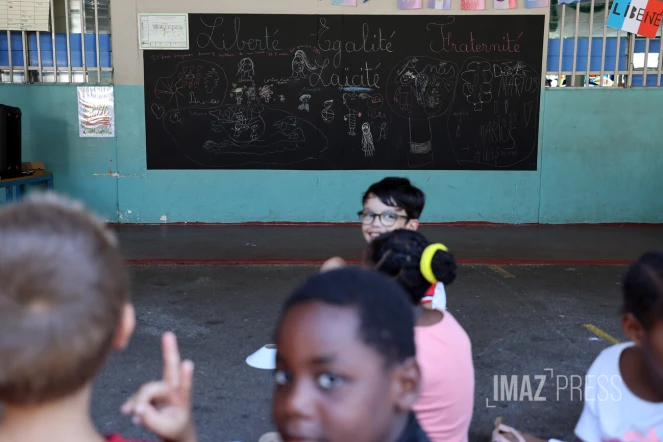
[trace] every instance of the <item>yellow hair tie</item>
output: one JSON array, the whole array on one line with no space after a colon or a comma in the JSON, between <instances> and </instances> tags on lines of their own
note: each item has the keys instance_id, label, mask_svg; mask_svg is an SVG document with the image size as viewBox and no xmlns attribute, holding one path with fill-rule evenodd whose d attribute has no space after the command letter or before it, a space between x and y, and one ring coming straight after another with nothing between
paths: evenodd
<instances>
[{"instance_id":1,"label":"yellow hair tie","mask_svg":"<svg viewBox=\"0 0 663 442\"><path fill-rule=\"evenodd\" d=\"M436 252L441 250L448 253L448 248L444 245L440 243L437 243L428 245L422 254L420 262L420 270L425 279L432 284L436 284L438 281L435 276L432 269L432 260Z\"/></svg>"}]
</instances>

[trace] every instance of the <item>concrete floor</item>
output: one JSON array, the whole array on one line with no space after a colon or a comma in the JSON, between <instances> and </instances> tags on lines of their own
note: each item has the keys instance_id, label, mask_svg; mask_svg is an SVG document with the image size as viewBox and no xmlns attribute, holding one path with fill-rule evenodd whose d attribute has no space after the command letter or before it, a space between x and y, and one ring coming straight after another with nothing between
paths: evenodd
<instances>
[{"instance_id":1,"label":"concrete floor","mask_svg":"<svg viewBox=\"0 0 663 442\"><path fill-rule=\"evenodd\" d=\"M340 256L352 262L361 259L365 244L361 236L359 223L343 225L116 225L124 255L130 263L232 263L309 264L320 263L332 256ZM532 264L537 263L602 263L625 264L635 259L644 251L651 248L663 248L663 226L659 225L515 226L471 225L423 225L420 231L431 240L444 242L452 251L459 262L470 263Z\"/></svg>"},{"instance_id":2,"label":"concrete floor","mask_svg":"<svg viewBox=\"0 0 663 442\"><path fill-rule=\"evenodd\" d=\"M183 356L195 360L195 414L201 441L218 442L237 440L255 442L261 434L273 428L270 421L271 373L245 365L245 357L271 340L272 329L282 301L291 289L317 268L310 266L161 266L132 266L134 299L138 317L137 331L128 350L113 357L97 381L93 407L95 421L103 431L120 431L127 436L155 440L119 413L119 407L125 398L142 383L161 376L160 337L165 330L174 330L179 337ZM495 417L503 416L506 423L546 438L572 439L573 429L582 407L577 390L573 399L560 376L583 376L598 353L611 344L605 338L598 338L583 325L591 324L622 341L618 313L620 301L619 283L625 268L618 266L515 266L465 265L459 269L459 279L448 289L449 309L465 328L472 339L476 377L475 409L470 440L487 442ZM554 369L553 377L547 380L540 395L547 401L534 402L494 401L493 380L496 375L530 375L534 395L538 385L533 376L550 374L546 369Z\"/></svg>"}]
</instances>

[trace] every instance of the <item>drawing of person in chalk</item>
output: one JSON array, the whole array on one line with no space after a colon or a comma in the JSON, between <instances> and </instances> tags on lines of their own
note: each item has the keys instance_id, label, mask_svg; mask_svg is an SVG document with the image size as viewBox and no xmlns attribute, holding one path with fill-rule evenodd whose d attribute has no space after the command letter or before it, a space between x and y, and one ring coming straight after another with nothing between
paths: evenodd
<instances>
[{"instance_id":1,"label":"drawing of person in chalk","mask_svg":"<svg viewBox=\"0 0 663 442\"><path fill-rule=\"evenodd\" d=\"M240 78L240 81L252 81L255 74L254 65L253 61L249 58L243 58L238 65L238 70L237 74Z\"/></svg>"},{"instance_id":2,"label":"drawing of person in chalk","mask_svg":"<svg viewBox=\"0 0 663 442\"><path fill-rule=\"evenodd\" d=\"M317 70L317 66L311 64L303 50L297 50L294 55L292 63L292 78L307 78L310 76L310 72Z\"/></svg>"}]
</instances>

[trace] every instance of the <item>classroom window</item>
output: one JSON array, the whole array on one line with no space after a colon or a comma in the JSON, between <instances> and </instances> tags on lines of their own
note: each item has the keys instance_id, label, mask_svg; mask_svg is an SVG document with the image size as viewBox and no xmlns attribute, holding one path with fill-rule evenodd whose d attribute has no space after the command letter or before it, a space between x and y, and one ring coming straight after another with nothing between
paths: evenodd
<instances>
[{"instance_id":1,"label":"classroom window","mask_svg":"<svg viewBox=\"0 0 663 442\"><path fill-rule=\"evenodd\" d=\"M110 12L110 0L43 0L49 5L48 18L50 25L50 31L8 31L0 26L0 83L56 83L111 84L113 79Z\"/></svg>"},{"instance_id":2,"label":"classroom window","mask_svg":"<svg viewBox=\"0 0 663 442\"><path fill-rule=\"evenodd\" d=\"M557 0L551 0L546 83L547 87L621 87L660 86L663 75L661 60L661 29L655 39L644 38L605 26L612 2L608 0L584 0L578 3L559 5Z\"/></svg>"}]
</instances>

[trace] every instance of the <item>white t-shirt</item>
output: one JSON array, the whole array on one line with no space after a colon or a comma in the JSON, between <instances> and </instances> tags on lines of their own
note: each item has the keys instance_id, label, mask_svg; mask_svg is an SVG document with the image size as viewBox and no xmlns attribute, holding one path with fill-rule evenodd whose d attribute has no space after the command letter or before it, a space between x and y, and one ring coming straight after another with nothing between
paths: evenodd
<instances>
[{"instance_id":1,"label":"white t-shirt","mask_svg":"<svg viewBox=\"0 0 663 442\"><path fill-rule=\"evenodd\" d=\"M584 409L575 429L575 435L584 442L663 442L663 403L653 403L643 400L636 396L630 391L622 380L619 364L622 351L633 344L629 342L615 345L602 351L593 363L588 372L585 380Z\"/></svg>"}]
</instances>

